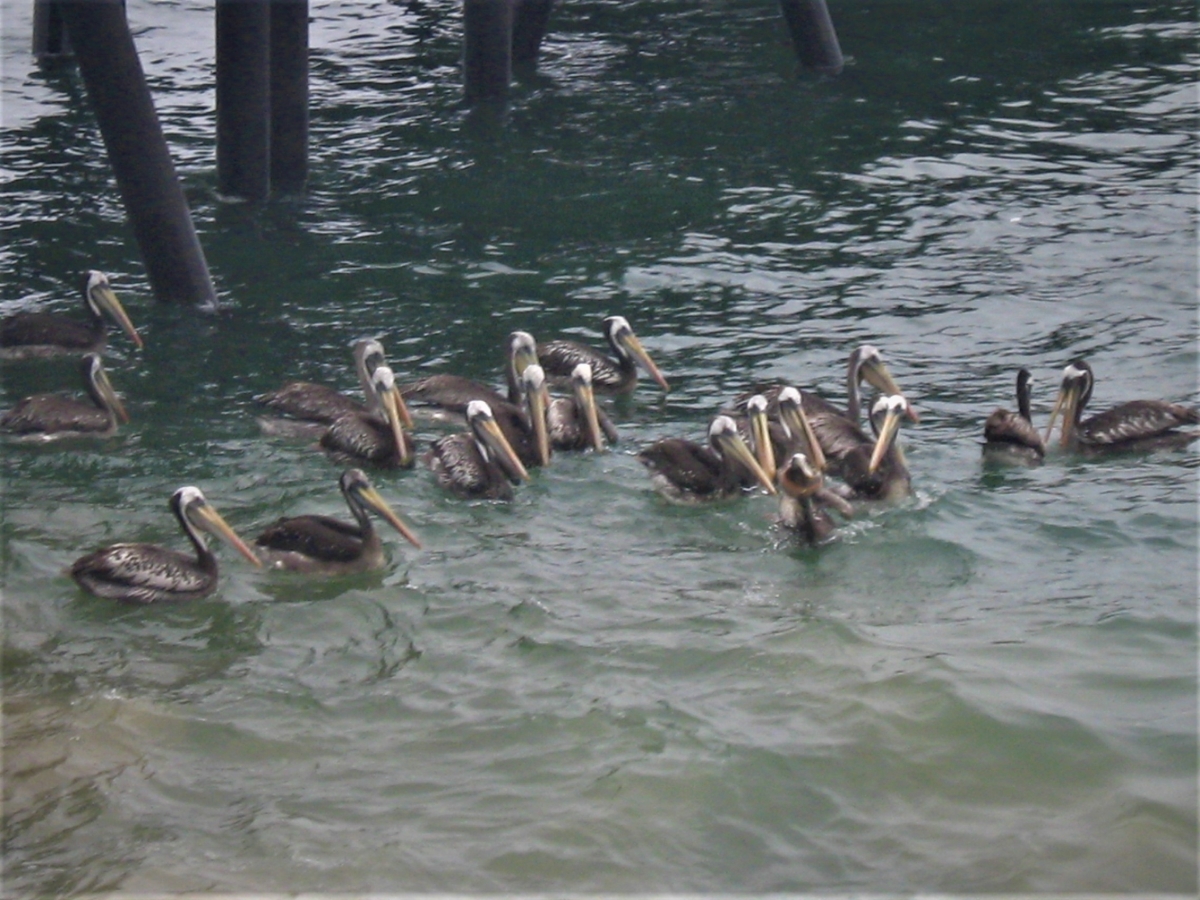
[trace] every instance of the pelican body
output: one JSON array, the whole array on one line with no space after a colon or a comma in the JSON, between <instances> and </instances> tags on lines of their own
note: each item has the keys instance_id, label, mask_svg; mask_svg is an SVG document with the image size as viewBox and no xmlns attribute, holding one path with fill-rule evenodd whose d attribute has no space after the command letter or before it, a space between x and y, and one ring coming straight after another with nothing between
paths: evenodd
<instances>
[{"instance_id":1,"label":"pelican body","mask_svg":"<svg viewBox=\"0 0 1200 900\"><path fill-rule=\"evenodd\" d=\"M371 378L378 367L385 364L385 353L382 344L374 339L361 339L354 343L352 351L356 372L367 403L361 403L349 396L325 385L301 381L288 382L279 388L255 398L258 402L283 415L302 421L330 424L342 415L374 412L377 408L377 396L371 386Z\"/></svg>"},{"instance_id":2,"label":"pelican body","mask_svg":"<svg viewBox=\"0 0 1200 900\"><path fill-rule=\"evenodd\" d=\"M487 403L478 399L467 404L467 419L470 432L446 436L434 442L425 459L440 485L459 496L467 498L508 500L513 498L512 482L528 481L528 473L496 422Z\"/></svg>"},{"instance_id":3,"label":"pelican body","mask_svg":"<svg viewBox=\"0 0 1200 900\"><path fill-rule=\"evenodd\" d=\"M633 392L638 380L638 366L643 367L665 392L669 390L669 384L632 330L627 320L621 316L611 316L603 320L603 328L606 339L616 358L611 358L595 348L562 338L537 345L537 357L549 380L564 382L570 379L576 366L583 362L591 365L594 391L615 394Z\"/></svg>"},{"instance_id":4,"label":"pelican body","mask_svg":"<svg viewBox=\"0 0 1200 900\"><path fill-rule=\"evenodd\" d=\"M419 539L391 508L360 469L348 469L339 480L339 486L354 519L352 523L322 515L306 515L280 519L263 531L255 540L261 557L271 567L313 574L334 575L355 573L381 568L385 562L381 536L374 528L369 513L373 511L381 516L407 540L416 547L422 547Z\"/></svg>"},{"instance_id":5,"label":"pelican body","mask_svg":"<svg viewBox=\"0 0 1200 900\"><path fill-rule=\"evenodd\" d=\"M392 370L387 365L380 365L374 371L368 383L370 397L369 408L374 411L344 414L333 421L320 439L321 446L339 456L369 462L379 466L407 468L414 464L415 459L411 442L403 430L406 425L411 427L412 419L396 386Z\"/></svg>"},{"instance_id":6,"label":"pelican body","mask_svg":"<svg viewBox=\"0 0 1200 900\"><path fill-rule=\"evenodd\" d=\"M33 439L48 440L66 437L89 436L109 436L116 432L119 423L129 423L129 417L106 374L99 354L89 353L81 360L81 372L91 403L56 394L38 394L22 399L0 419L0 430Z\"/></svg>"},{"instance_id":7,"label":"pelican body","mask_svg":"<svg viewBox=\"0 0 1200 900\"><path fill-rule=\"evenodd\" d=\"M19 313L0 322L0 358L7 359L37 358L102 352L107 342L106 316L113 318L139 349L143 347L143 342L109 283L107 276L100 271L90 270L86 274L82 294L87 317L83 322L55 313L31 312Z\"/></svg>"},{"instance_id":8,"label":"pelican body","mask_svg":"<svg viewBox=\"0 0 1200 900\"><path fill-rule=\"evenodd\" d=\"M772 478L762 467L739 434L734 419L719 414L709 427L709 446L704 446L685 439L671 438L658 441L639 452L638 459L650 470L653 487L666 498L676 502L691 503L728 498L741 493L749 475L770 494L777 493Z\"/></svg>"},{"instance_id":9,"label":"pelican body","mask_svg":"<svg viewBox=\"0 0 1200 900\"><path fill-rule=\"evenodd\" d=\"M842 478L858 498L891 501L899 500L911 494L911 478L906 459L898 442L899 427L902 417L908 416L907 402L902 395L880 396L872 408L871 423L877 434L875 441L858 447L843 458Z\"/></svg>"},{"instance_id":10,"label":"pelican body","mask_svg":"<svg viewBox=\"0 0 1200 900\"><path fill-rule=\"evenodd\" d=\"M1158 400L1141 400L1129 401L1085 419L1081 419L1082 413L1090 399L1094 384L1094 376L1089 363L1077 358L1065 368L1059 393L1044 437L1048 442L1057 416L1062 413L1061 446L1068 449L1097 451L1147 448L1163 443L1184 443L1196 437L1196 432L1177 432L1179 426L1200 424L1200 413L1195 408Z\"/></svg>"},{"instance_id":11,"label":"pelican body","mask_svg":"<svg viewBox=\"0 0 1200 900\"><path fill-rule=\"evenodd\" d=\"M206 531L226 541L254 565L261 566L259 559L206 500L200 490L192 485L179 488L172 496L169 505L195 550L195 557L154 544L140 543L119 543L100 549L77 560L69 570L71 577L84 589L100 597L142 604L198 599L212 593L218 578L218 562L199 532Z\"/></svg>"},{"instance_id":12,"label":"pelican body","mask_svg":"<svg viewBox=\"0 0 1200 900\"><path fill-rule=\"evenodd\" d=\"M984 432L985 441L984 454L994 458L1005 456L1029 462L1039 462L1045 456L1045 443L1031 421L1031 374L1023 368L1018 371L1016 381L1016 394L1018 411L1014 413L1004 408L1000 408L991 413L985 423Z\"/></svg>"},{"instance_id":13,"label":"pelican body","mask_svg":"<svg viewBox=\"0 0 1200 900\"><path fill-rule=\"evenodd\" d=\"M549 403L546 414L550 441L554 450L575 451L590 449L600 453L606 449L606 441L616 443L619 436L616 428L609 417L597 408L593 391L591 368L588 363L579 363L572 372L572 397L555 399Z\"/></svg>"},{"instance_id":14,"label":"pelican body","mask_svg":"<svg viewBox=\"0 0 1200 900\"><path fill-rule=\"evenodd\" d=\"M838 525L826 510L832 506L845 517L852 515L852 507L843 499L825 488L820 470L813 466L804 452L795 452L777 472L780 506L780 524L787 529L797 532L806 543L815 545L830 538Z\"/></svg>"}]
</instances>

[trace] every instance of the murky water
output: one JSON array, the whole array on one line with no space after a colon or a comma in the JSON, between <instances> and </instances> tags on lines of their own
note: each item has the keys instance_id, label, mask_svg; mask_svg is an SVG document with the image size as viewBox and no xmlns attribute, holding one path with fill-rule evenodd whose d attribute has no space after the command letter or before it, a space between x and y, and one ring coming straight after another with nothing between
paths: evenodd
<instances>
[{"instance_id":1,"label":"murky water","mask_svg":"<svg viewBox=\"0 0 1200 900\"><path fill-rule=\"evenodd\" d=\"M3 0L5 205L0 310L73 307L79 269L109 270L148 344L143 354L115 336L107 360L134 422L109 442L4 447L4 855L7 892L292 891L1195 891L1197 887L1197 448L1091 459L1054 453L1041 468L995 469L980 463L982 420L1011 397L1016 367L1035 371L1035 420L1044 424L1063 364L1083 354L1098 373L1094 407L1145 396L1197 403L1195 7L1181 3L835 3L833 14L852 65L837 82L800 77L774 5L572 2L557 10L538 77L519 86L503 123L478 120L460 106L457 4L313 3L313 175L309 196L255 209L215 197L209 3L128 3L137 43L227 311L215 317L153 303L76 75L39 72L27 55L29 3ZM463 503L440 492L428 472L375 473L376 484L422 535L423 552L390 539L384 573L322 581L253 570L223 548L219 591L192 605L131 609L82 594L60 571L82 553L117 539L182 543L165 503L176 486L195 482L244 536L286 513L344 513L334 464L308 444L259 434L253 395L294 377L351 387L349 341L378 334L401 377L442 370L496 380L503 337L514 328L597 340L602 316L626 314L674 385L666 399L649 383L611 409L623 436L614 453L557 459L507 505ZM831 545L807 550L774 528L767 496L700 509L669 506L653 493L634 451L660 435L700 436L719 405L758 380L786 379L838 396L847 353L863 341L878 345L923 418L902 433L917 492L909 502L861 514ZM5 365L2 406L34 391L73 387L74 363Z\"/></svg>"}]
</instances>

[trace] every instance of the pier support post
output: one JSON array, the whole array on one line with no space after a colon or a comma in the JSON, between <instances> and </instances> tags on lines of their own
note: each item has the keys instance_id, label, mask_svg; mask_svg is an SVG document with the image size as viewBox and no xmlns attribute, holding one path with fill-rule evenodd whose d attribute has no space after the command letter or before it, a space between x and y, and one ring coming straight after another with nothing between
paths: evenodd
<instances>
[{"instance_id":1,"label":"pier support post","mask_svg":"<svg viewBox=\"0 0 1200 900\"><path fill-rule=\"evenodd\" d=\"M32 32L32 53L39 61L59 59L72 55L61 10L58 0L34 0L34 6Z\"/></svg>"},{"instance_id":2,"label":"pier support post","mask_svg":"<svg viewBox=\"0 0 1200 900\"><path fill-rule=\"evenodd\" d=\"M825 0L780 0L780 5L801 64L823 74L837 76L843 71L844 59Z\"/></svg>"},{"instance_id":3,"label":"pier support post","mask_svg":"<svg viewBox=\"0 0 1200 900\"><path fill-rule=\"evenodd\" d=\"M308 172L308 30L309 0L271 0L270 15L270 178L272 190L288 193L298 193L304 190Z\"/></svg>"},{"instance_id":4,"label":"pier support post","mask_svg":"<svg viewBox=\"0 0 1200 900\"><path fill-rule=\"evenodd\" d=\"M265 199L269 194L270 174L270 6L267 0L216 0L216 144L218 192L254 201Z\"/></svg>"},{"instance_id":5,"label":"pier support post","mask_svg":"<svg viewBox=\"0 0 1200 900\"><path fill-rule=\"evenodd\" d=\"M512 62L515 68L535 69L541 44L547 30L550 16L556 0L516 0L512 31Z\"/></svg>"},{"instance_id":6,"label":"pier support post","mask_svg":"<svg viewBox=\"0 0 1200 900\"><path fill-rule=\"evenodd\" d=\"M464 68L465 96L468 103L483 101L507 101L512 74L513 0L464 0L463 7L464 37Z\"/></svg>"},{"instance_id":7,"label":"pier support post","mask_svg":"<svg viewBox=\"0 0 1200 900\"><path fill-rule=\"evenodd\" d=\"M153 289L158 300L193 303L209 309L216 307L216 295L187 204L168 150L120 0L61 0L62 15L120 192Z\"/></svg>"}]
</instances>

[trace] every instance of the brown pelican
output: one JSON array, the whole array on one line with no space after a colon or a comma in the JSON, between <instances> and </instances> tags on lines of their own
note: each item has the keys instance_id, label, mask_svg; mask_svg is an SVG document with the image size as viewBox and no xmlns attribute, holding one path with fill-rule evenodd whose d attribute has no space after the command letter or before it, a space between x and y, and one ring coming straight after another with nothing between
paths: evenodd
<instances>
[{"instance_id":1,"label":"brown pelican","mask_svg":"<svg viewBox=\"0 0 1200 900\"><path fill-rule=\"evenodd\" d=\"M114 319L140 349L144 343L110 286L107 276L99 271L88 270L83 288L83 300L88 319L82 322L58 314L37 312L19 313L0 322L0 359L15 359L69 355L103 351L107 340L106 314Z\"/></svg>"},{"instance_id":2,"label":"brown pelican","mask_svg":"<svg viewBox=\"0 0 1200 900\"><path fill-rule=\"evenodd\" d=\"M202 598L212 592L218 580L217 560L199 533L205 530L226 541L254 565L261 566L259 559L210 505L196 486L186 486L178 489L170 499L170 508L197 552L195 557L153 544L137 543L120 543L100 549L77 560L68 572L81 587L98 596L141 604Z\"/></svg>"},{"instance_id":3,"label":"brown pelican","mask_svg":"<svg viewBox=\"0 0 1200 900\"><path fill-rule=\"evenodd\" d=\"M804 452L811 465L820 474L826 467L825 456L804 410L800 391L787 385L776 394L776 421L769 418L770 403L764 395L756 394L746 401L747 418L739 423L739 432L744 435L764 470L769 473L776 471L776 460L789 458L794 452Z\"/></svg>"},{"instance_id":4,"label":"brown pelican","mask_svg":"<svg viewBox=\"0 0 1200 900\"><path fill-rule=\"evenodd\" d=\"M513 497L511 482L528 481L528 473L499 428L487 403L480 400L471 400L467 407L467 420L471 432L450 435L435 441L425 460L441 486L463 497L507 500Z\"/></svg>"},{"instance_id":5,"label":"brown pelican","mask_svg":"<svg viewBox=\"0 0 1200 900\"><path fill-rule=\"evenodd\" d=\"M397 515L371 484L365 473L359 469L348 469L339 480L339 486L355 521L351 523L323 515L306 515L279 519L254 539L263 560L272 567L317 574L349 574L381 568L386 563L381 538L374 528L368 511L377 512L415 547L420 548L422 544L413 532Z\"/></svg>"},{"instance_id":6,"label":"brown pelican","mask_svg":"<svg viewBox=\"0 0 1200 900\"><path fill-rule=\"evenodd\" d=\"M520 405L523 395L520 378L526 366L537 362L536 341L528 332L514 331L509 335L505 356L505 373L508 394L507 398L488 386L465 377L449 374L437 374L400 386L401 393L407 403L437 406L454 412L465 413L466 406L472 400L482 400L494 408L506 401L514 405Z\"/></svg>"},{"instance_id":7,"label":"brown pelican","mask_svg":"<svg viewBox=\"0 0 1200 900\"><path fill-rule=\"evenodd\" d=\"M652 482L656 490L668 499L678 502L695 502L725 498L741 493L747 470L768 493L775 494L776 490L771 477L762 467L739 435L734 419L719 414L709 427L709 447L683 439L675 438L662 439L638 452L638 459L650 470Z\"/></svg>"},{"instance_id":8,"label":"brown pelican","mask_svg":"<svg viewBox=\"0 0 1200 900\"><path fill-rule=\"evenodd\" d=\"M906 459L897 439L901 417L907 416L907 402L902 395L880 396L872 408L871 423L877 434L873 443L861 444L842 458L842 478L858 498L894 501L908 496L911 491L911 478Z\"/></svg>"},{"instance_id":9,"label":"brown pelican","mask_svg":"<svg viewBox=\"0 0 1200 900\"><path fill-rule=\"evenodd\" d=\"M621 316L610 316L603 321L604 335L617 358L610 358L594 348L572 341L561 339L539 344L537 348L538 360L551 380L568 380L579 363L586 362L592 367L593 386L596 391L607 393L629 393L635 388L638 378L637 365L641 365L665 392L670 389L667 381L633 332L627 320Z\"/></svg>"},{"instance_id":10,"label":"brown pelican","mask_svg":"<svg viewBox=\"0 0 1200 900\"><path fill-rule=\"evenodd\" d=\"M985 439L984 454L992 458L1003 458L1016 459L1032 462L1040 461L1045 455L1044 441L1032 424L1030 408L1031 392L1031 374L1023 368L1018 371L1016 381L1016 392L1018 412L1014 413L1005 408L1000 408L991 413L985 423L984 433Z\"/></svg>"},{"instance_id":11,"label":"brown pelican","mask_svg":"<svg viewBox=\"0 0 1200 900\"><path fill-rule=\"evenodd\" d=\"M590 448L597 452L604 452L606 439L614 444L618 439L618 433L614 424L596 405L592 384L591 366L587 363L579 363L572 372L572 383L573 396L569 398L557 398L550 403L547 410L547 420L551 445L557 450L576 451Z\"/></svg>"},{"instance_id":12,"label":"brown pelican","mask_svg":"<svg viewBox=\"0 0 1200 900\"><path fill-rule=\"evenodd\" d=\"M0 419L0 430L42 440L79 436L106 436L116 433L118 422L129 423L129 417L108 378L98 354L90 353L82 358L81 369L86 391L92 400L91 404L57 394L38 394L22 399Z\"/></svg>"},{"instance_id":13,"label":"brown pelican","mask_svg":"<svg viewBox=\"0 0 1200 900\"><path fill-rule=\"evenodd\" d=\"M798 532L807 543L815 545L831 536L837 525L826 510L830 505L845 517L852 516L852 508L848 502L824 487L822 475L803 452L796 452L776 474L780 490L780 524L789 529Z\"/></svg>"},{"instance_id":14,"label":"brown pelican","mask_svg":"<svg viewBox=\"0 0 1200 900\"><path fill-rule=\"evenodd\" d=\"M386 363L382 344L374 339L362 339L355 342L352 349L355 369L367 403L360 403L349 396L324 385L300 381L289 382L277 389L254 398L259 402L282 414L298 420L329 424L342 415L375 411L371 406L376 398L371 386L371 378L376 368Z\"/></svg>"},{"instance_id":15,"label":"brown pelican","mask_svg":"<svg viewBox=\"0 0 1200 900\"><path fill-rule=\"evenodd\" d=\"M395 383L393 373L389 366L381 365L375 369L368 384L371 399L368 405L376 412L349 413L336 418L320 438L321 446L339 456L366 461L384 467L411 467L415 460L411 443L403 428L413 423Z\"/></svg>"},{"instance_id":16,"label":"brown pelican","mask_svg":"<svg viewBox=\"0 0 1200 900\"><path fill-rule=\"evenodd\" d=\"M1062 413L1061 447L1082 450L1106 450L1146 448L1161 443L1183 443L1195 438L1196 432L1174 432L1178 426L1200 423L1200 413L1195 408L1157 400L1139 400L1126 402L1081 421L1082 412L1091 397L1094 381L1093 373L1088 363L1081 359L1075 359L1065 367L1059 393L1043 438L1048 442L1057 416Z\"/></svg>"}]
</instances>

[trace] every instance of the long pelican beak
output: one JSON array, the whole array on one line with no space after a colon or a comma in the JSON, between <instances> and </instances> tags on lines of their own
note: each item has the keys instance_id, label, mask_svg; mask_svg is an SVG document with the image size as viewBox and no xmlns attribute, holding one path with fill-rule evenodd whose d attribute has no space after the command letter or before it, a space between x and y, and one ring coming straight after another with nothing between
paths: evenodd
<instances>
[{"instance_id":1,"label":"long pelican beak","mask_svg":"<svg viewBox=\"0 0 1200 900\"><path fill-rule=\"evenodd\" d=\"M122 306L113 290L107 285L102 284L91 288L91 295L97 306L113 317L138 348L144 348L143 341Z\"/></svg>"},{"instance_id":2,"label":"long pelican beak","mask_svg":"<svg viewBox=\"0 0 1200 900\"><path fill-rule=\"evenodd\" d=\"M665 393L670 391L669 384L640 342L636 336L630 332L625 332L620 339L622 344L629 353L652 377Z\"/></svg>"},{"instance_id":3,"label":"long pelican beak","mask_svg":"<svg viewBox=\"0 0 1200 900\"><path fill-rule=\"evenodd\" d=\"M368 486L362 486L357 488L358 495L364 503L381 516L390 524L407 540L417 548L421 548L422 544L410 527L395 513L374 487Z\"/></svg>"},{"instance_id":4,"label":"long pelican beak","mask_svg":"<svg viewBox=\"0 0 1200 900\"><path fill-rule=\"evenodd\" d=\"M228 543L250 562L256 566L262 567L262 562L254 552L233 530L213 507L206 502L192 506L192 510L203 519L203 528Z\"/></svg>"},{"instance_id":5,"label":"long pelican beak","mask_svg":"<svg viewBox=\"0 0 1200 900\"><path fill-rule=\"evenodd\" d=\"M1077 404L1081 395L1081 387L1075 382L1065 382L1060 389L1050 416L1049 422L1043 436L1043 444L1049 444L1051 435L1056 420L1061 412L1062 417L1061 436L1061 446L1066 447L1069 443L1075 420Z\"/></svg>"},{"instance_id":6,"label":"long pelican beak","mask_svg":"<svg viewBox=\"0 0 1200 900\"><path fill-rule=\"evenodd\" d=\"M120 399L113 388L105 370L101 367L97 367L95 378L96 386L108 405L116 415L119 421L123 423L130 423L130 418Z\"/></svg>"},{"instance_id":7,"label":"long pelican beak","mask_svg":"<svg viewBox=\"0 0 1200 900\"><path fill-rule=\"evenodd\" d=\"M773 445L771 439L765 403L761 406L757 406L750 412L750 430L754 445L755 454L761 468L768 473L775 472L777 468Z\"/></svg>"},{"instance_id":8,"label":"long pelican beak","mask_svg":"<svg viewBox=\"0 0 1200 900\"><path fill-rule=\"evenodd\" d=\"M749 469L761 486L770 494L775 495L777 491L773 479L763 468L742 439L736 432L724 433L718 437L723 453L737 460Z\"/></svg>"},{"instance_id":9,"label":"long pelican beak","mask_svg":"<svg viewBox=\"0 0 1200 900\"><path fill-rule=\"evenodd\" d=\"M898 406L891 406L887 409L884 422L880 428L868 466L868 474L875 475L885 455L894 442L900 423L900 410Z\"/></svg>"},{"instance_id":10,"label":"long pelican beak","mask_svg":"<svg viewBox=\"0 0 1200 900\"><path fill-rule=\"evenodd\" d=\"M827 466L827 461L819 441L807 416L804 412L800 404L791 402L781 402L779 406L781 422L787 427L792 434L802 436L806 445L807 461L818 473L824 472Z\"/></svg>"},{"instance_id":11,"label":"long pelican beak","mask_svg":"<svg viewBox=\"0 0 1200 900\"><path fill-rule=\"evenodd\" d=\"M542 466L549 466L551 458L551 452L547 421L547 410L549 402L548 391L543 381L538 388L529 392L528 399L530 411L539 460Z\"/></svg>"},{"instance_id":12,"label":"long pelican beak","mask_svg":"<svg viewBox=\"0 0 1200 900\"><path fill-rule=\"evenodd\" d=\"M497 458L498 462L508 471L513 473L522 481L531 480L528 472L504 435L494 418L489 417L479 422L482 438Z\"/></svg>"},{"instance_id":13,"label":"long pelican beak","mask_svg":"<svg viewBox=\"0 0 1200 900\"><path fill-rule=\"evenodd\" d=\"M384 410L398 450L401 464L407 466L411 460L412 450L409 442L403 430L403 425L407 424L411 427L412 420L398 389L393 384L379 391L379 400Z\"/></svg>"},{"instance_id":14,"label":"long pelican beak","mask_svg":"<svg viewBox=\"0 0 1200 900\"><path fill-rule=\"evenodd\" d=\"M599 421L594 392L592 385L579 380L574 384L574 389L577 406L582 410L588 432L589 440L595 452L603 452L606 448L605 439Z\"/></svg>"},{"instance_id":15,"label":"long pelican beak","mask_svg":"<svg viewBox=\"0 0 1200 900\"><path fill-rule=\"evenodd\" d=\"M863 362L860 372L861 376L876 389L886 396L897 395L903 395L903 391L899 388L885 364L877 356ZM906 416L914 423L919 423L919 416L912 404L907 404Z\"/></svg>"}]
</instances>

